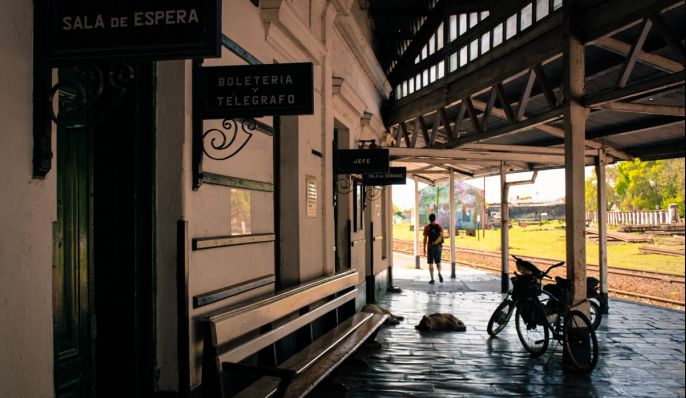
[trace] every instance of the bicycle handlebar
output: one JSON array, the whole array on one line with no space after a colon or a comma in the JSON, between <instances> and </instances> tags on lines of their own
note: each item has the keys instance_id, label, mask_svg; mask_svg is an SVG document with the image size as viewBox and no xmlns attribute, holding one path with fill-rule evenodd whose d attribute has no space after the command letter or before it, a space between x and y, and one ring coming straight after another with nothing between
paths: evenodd
<instances>
[{"instance_id":1,"label":"bicycle handlebar","mask_svg":"<svg viewBox=\"0 0 686 398\"><path fill-rule=\"evenodd\" d=\"M530 268L531 266L535 269L529 270L536 274L541 279L547 276L551 270L564 264L564 261L557 263L551 266L544 272L538 269L534 264L516 256L512 254L511 255L515 260L518 264L523 266L526 268Z\"/></svg>"},{"instance_id":2,"label":"bicycle handlebar","mask_svg":"<svg viewBox=\"0 0 686 398\"><path fill-rule=\"evenodd\" d=\"M547 276L552 269L560 266L564 264L565 262L563 261L558 263L557 263L551 266L544 272L544 276Z\"/></svg>"}]
</instances>

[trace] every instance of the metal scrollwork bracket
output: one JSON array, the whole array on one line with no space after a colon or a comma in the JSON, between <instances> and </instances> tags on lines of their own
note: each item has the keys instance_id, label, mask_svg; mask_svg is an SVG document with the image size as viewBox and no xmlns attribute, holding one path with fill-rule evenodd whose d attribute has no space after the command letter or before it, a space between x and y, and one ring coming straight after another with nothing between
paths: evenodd
<instances>
[{"instance_id":1,"label":"metal scrollwork bracket","mask_svg":"<svg viewBox=\"0 0 686 398\"><path fill-rule=\"evenodd\" d=\"M369 202L373 201L379 198L382 194L384 190L384 187L380 186L368 186L366 187L365 188L365 199L369 199Z\"/></svg>"},{"instance_id":2,"label":"metal scrollwork bracket","mask_svg":"<svg viewBox=\"0 0 686 398\"><path fill-rule=\"evenodd\" d=\"M202 137L203 149L204 154L210 158L216 160L226 160L238 154L250 140L257 125L255 119L224 119L222 122L222 129L213 128L204 132Z\"/></svg>"},{"instance_id":3,"label":"metal scrollwork bracket","mask_svg":"<svg viewBox=\"0 0 686 398\"><path fill-rule=\"evenodd\" d=\"M350 175L339 175L337 179L336 191L341 194L347 194L351 193L354 187L353 181Z\"/></svg>"},{"instance_id":4,"label":"metal scrollwork bracket","mask_svg":"<svg viewBox=\"0 0 686 398\"><path fill-rule=\"evenodd\" d=\"M34 61L34 145L33 172L34 178L44 178L51 169L52 157L52 123L63 129L77 129L95 125L110 115L128 91L128 85L135 77L133 66L125 64L118 64L104 67L91 65L74 67L74 78L60 81L52 85L52 67L42 59Z\"/></svg>"},{"instance_id":5,"label":"metal scrollwork bracket","mask_svg":"<svg viewBox=\"0 0 686 398\"><path fill-rule=\"evenodd\" d=\"M51 88L49 95L49 111L51 120L58 126L66 129L81 128L97 124L110 115L117 105L121 101L128 90L127 86L135 77L134 69L129 65L125 64L111 65L104 69L98 66L88 66L78 68L78 79L60 81ZM96 110L94 117L88 117L85 113L90 110ZM58 95L57 110L55 110L55 95Z\"/></svg>"}]
</instances>

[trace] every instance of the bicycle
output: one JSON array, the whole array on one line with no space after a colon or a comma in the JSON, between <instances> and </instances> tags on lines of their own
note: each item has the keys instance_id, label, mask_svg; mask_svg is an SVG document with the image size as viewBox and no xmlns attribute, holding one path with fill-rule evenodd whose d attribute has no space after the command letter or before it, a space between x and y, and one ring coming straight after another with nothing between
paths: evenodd
<instances>
[{"instance_id":1,"label":"bicycle","mask_svg":"<svg viewBox=\"0 0 686 398\"><path fill-rule=\"evenodd\" d=\"M494 337L502 331L509 322L516 306L517 301L513 294L513 289L510 289L503 300L491 315L487 325L487 331L490 336ZM602 318L601 305L603 305L602 297L599 291L599 283L598 279L591 277L587 277L587 288L588 296L590 304L591 321L594 329L600 325ZM518 283L519 278L526 278L530 275L538 275L542 272L532 263L512 255L515 260L516 267L520 273L515 272L515 276L511 278L513 286ZM545 295L556 294L559 302L560 298L559 293L555 292L555 285L550 284L543 286L543 290L536 293ZM563 265L563 261L550 267L547 271L542 274L547 276L548 272L554 268ZM540 301L547 301L548 297L544 297ZM521 294L528 295L525 290Z\"/></svg>"},{"instance_id":2,"label":"bicycle","mask_svg":"<svg viewBox=\"0 0 686 398\"><path fill-rule=\"evenodd\" d=\"M545 353L552 338L563 345L566 353L571 363L578 371L587 373L593 370L597 364L598 354L597 337L591 321L583 312L575 309L582 304L587 303L591 306L592 301L586 298L568 306L565 296L569 293L572 283L566 279L559 277L555 278L556 282L554 286L564 293L560 296L549 292L543 301L538 298L542 279L547 276L551 269L563 264L555 264L543 273L530 263L535 269L529 278L519 278L512 290L527 297L521 298L516 306L515 322L518 336L525 349L535 358Z\"/></svg>"}]
</instances>

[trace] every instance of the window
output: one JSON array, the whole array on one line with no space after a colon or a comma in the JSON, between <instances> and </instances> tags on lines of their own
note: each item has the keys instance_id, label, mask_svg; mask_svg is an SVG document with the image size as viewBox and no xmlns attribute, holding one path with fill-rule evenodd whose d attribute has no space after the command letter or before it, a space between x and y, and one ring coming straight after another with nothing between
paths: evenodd
<instances>
[{"instance_id":1,"label":"window","mask_svg":"<svg viewBox=\"0 0 686 398\"><path fill-rule=\"evenodd\" d=\"M420 62L420 56L418 55L415 59L414 63L416 64Z\"/></svg>"},{"instance_id":2,"label":"window","mask_svg":"<svg viewBox=\"0 0 686 398\"><path fill-rule=\"evenodd\" d=\"M421 89L423 87L422 82L421 75L422 74L418 73L415 78L415 85L417 90Z\"/></svg>"},{"instance_id":3,"label":"window","mask_svg":"<svg viewBox=\"0 0 686 398\"><path fill-rule=\"evenodd\" d=\"M480 20L482 21L487 18L490 14L490 12L488 11L484 11L480 13Z\"/></svg>"},{"instance_id":4,"label":"window","mask_svg":"<svg viewBox=\"0 0 686 398\"><path fill-rule=\"evenodd\" d=\"M423 59L427 58L428 53L427 55L428 49L426 44L422 49L421 56L422 60Z\"/></svg>"},{"instance_id":5,"label":"window","mask_svg":"<svg viewBox=\"0 0 686 398\"><path fill-rule=\"evenodd\" d=\"M474 12L469 14L469 28L472 28L477 25L478 21L478 13Z\"/></svg>"},{"instance_id":6,"label":"window","mask_svg":"<svg viewBox=\"0 0 686 398\"><path fill-rule=\"evenodd\" d=\"M415 90L415 84L414 79L411 79L408 81L409 85L409 94L412 94Z\"/></svg>"},{"instance_id":7,"label":"window","mask_svg":"<svg viewBox=\"0 0 686 398\"><path fill-rule=\"evenodd\" d=\"M459 17L459 35L460 35L464 34L467 31L468 27L467 18L467 14L460 14Z\"/></svg>"},{"instance_id":8,"label":"window","mask_svg":"<svg viewBox=\"0 0 686 398\"><path fill-rule=\"evenodd\" d=\"M449 41L454 41L457 37L457 15L452 15L450 16L449 25Z\"/></svg>"},{"instance_id":9,"label":"window","mask_svg":"<svg viewBox=\"0 0 686 398\"><path fill-rule=\"evenodd\" d=\"M430 56L432 54L436 51L435 50L436 34L435 33L430 37L429 43L428 44L429 48L428 52Z\"/></svg>"},{"instance_id":10,"label":"window","mask_svg":"<svg viewBox=\"0 0 686 398\"><path fill-rule=\"evenodd\" d=\"M402 83L402 93L403 97L407 96L408 90L407 85L407 81L406 81Z\"/></svg>"},{"instance_id":11,"label":"window","mask_svg":"<svg viewBox=\"0 0 686 398\"><path fill-rule=\"evenodd\" d=\"M399 84L396 88L396 98L398 99L402 98L401 86Z\"/></svg>"},{"instance_id":12,"label":"window","mask_svg":"<svg viewBox=\"0 0 686 398\"><path fill-rule=\"evenodd\" d=\"M469 60L472 61L476 59L478 57L479 53L479 40L477 39L473 40L470 44L470 50Z\"/></svg>"},{"instance_id":13,"label":"window","mask_svg":"<svg viewBox=\"0 0 686 398\"><path fill-rule=\"evenodd\" d=\"M468 61L468 48L469 47L465 46L460 49L459 59L460 57L460 64L458 65L462 66L466 65Z\"/></svg>"},{"instance_id":14,"label":"window","mask_svg":"<svg viewBox=\"0 0 686 398\"><path fill-rule=\"evenodd\" d=\"M489 51L490 49L490 32L486 32L488 33L483 34L481 38L481 54L483 54Z\"/></svg>"},{"instance_id":15,"label":"window","mask_svg":"<svg viewBox=\"0 0 686 398\"><path fill-rule=\"evenodd\" d=\"M537 0L536 3L536 21L540 20L549 14L549 0Z\"/></svg>"},{"instance_id":16,"label":"window","mask_svg":"<svg viewBox=\"0 0 686 398\"><path fill-rule=\"evenodd\" d=\"M436 65L434 65L430 67L430 83L432 83L436 81L437 76L436 69Z\"/></svg>"},{"instance_id":17,"label":"window","mask_svg":"<svg viewBox=\"0 0 686 398\"><path fill-rule=\"evenodd\" d=\"M445 63L444 61L440 61L437 66L437 76L439 80L445 76Z\"/></svg>"},{"instance_id":18,"label":"window","mask_svg":"<svg viewBox=\"0 0 686 398\"><path fill-rule=\"evenodd\" d=\"M429 83L429 73L428 69L423 71L423 84L422 84L424 87L428 85Z\"/></svg>"},{"instance_id":19,"label":"window","mask_svg":"<svg viewBox=\"0 0 686 398\"><path fill-rule=\"evenodd\" d=\"M458 66L458 53L454 53L450 55L449 60L449 72L452 72L456 70Z\"/></svg>"},{"instance_id":20,"label":"window","mask_svg":"<svg viewBox=\"0 0 686 398\"><path fill-rule=\"evenodd\" d=\"M251 222L251 198L250 191L241 189L230 189L230 211L231 215L230 219L231 235L244 235L252 233Z\"/></svg>"},{"instance_id":21,"label":"window","mask_svg":"<svg viewBox=\"0 0 686 398\"><path fill-rule=\"evenodd\" d=\"M358 231L363 230L364 224L364 187L360 180L354 180L354 198L353 202L354 224L354 232Z\"/></svg>"},{"instance_id":22,"label":"window","mask_svg":"<svg viewBox=\"0 0 686 398\"><path fill-rule=\"evenodd\" d=\"M532 20L533 16L532 14L533 10L533 6L530 2L529 4L522 8L521 14L520 29L524 30L528 28L532 25Z\"/></svg>"},{"instance_id":23,"label":"window","mask_svg":"<svg viewBox=\"0 0 686 398\"><path fill-rule=\"evenodd\" d=\"M444 27L443 23L441 23L437 31L437 40L436 49L439 50L444 47Z\"/></svg>"},{"instance_id":24,"label":"window","mask_svg":"<svg viewBox=\"0 0 686 398\"><path fill-rule=\"evenodd\" d=\"M557 10L558 9L562 6L563 2L563 0L553 0L553 10Z\"/></svg>"},{"instance_id":25,"label":"window","mask_svg":"<svg viewBox=\"0 0 686 398\"><path fill-rule=\"evenodd\" d=\"M517 31L517 14L515 14L511 16L506 20L506 40L516 35Z\"/></svg>"},{"instance_id":26,"label":"window","mask_svg":"<svg viewBox=\"0 0 686 398\"><path fill-rule=\"evenodd\" d=\"M501 23L496 26L495 27L493 31L493 47L495 47L501 44L503 40L503 24Z\"/></svg>"}]
</instances>

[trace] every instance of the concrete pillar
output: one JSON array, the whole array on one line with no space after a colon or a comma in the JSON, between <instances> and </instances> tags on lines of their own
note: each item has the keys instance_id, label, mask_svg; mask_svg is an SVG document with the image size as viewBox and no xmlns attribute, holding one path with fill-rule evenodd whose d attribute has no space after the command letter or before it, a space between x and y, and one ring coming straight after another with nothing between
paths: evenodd
<instances>
[{"instance_id":1,"label":"concrete pillar","mask_svg":"<svg viewBox=\"0 0 686 398\"><path fill-rule=\"evenodd\" d=\"M451 264L451 278L456 278L456 258L455 235L455 210L454 206L455 200L455 190L454 171L450 168L449 177L449 207L450 221L449 228L450 242Z\"/></svg>"},{"instance_id":2,"label":"concrete pillar","mask_svg":"<svg viewBox=\"0 0 686 398\"><path fill-rule=\"evenodd\" d=\"M416 176L414 179L415 186L414 187L414 244L415 266L416 269L420 269L420 263L421 257L419 248L420 244L419 230L420 226L419 213L419 197L418 180Z\"/></svg>"},{"instance_id":3,"label":"concrete pillar","mask_svg":"<svg viewBox=\"0 0 686 398\"><path fill-rule=\"evenodd\" d=\"M597 194L598 220L599 267L601 295L605 304L602 308L602 313L607 314L609 305L608 300L608 274L607 251L607 226L605 221L606 217L606 183L605 160L605 150L598 150L598 156L596 159L595 170L598 183L597 188L598 196Z\"/></svg>"},{"instance_id":4,"label":"concrete pillar","mask_svg":"<svg viewBox=\"0 0 686 398\"><path fill-rule=\"evenodd\" d=\"M508 194L509 188L506 182L506 174L504 162L501 162L500 171L501 203L501 292L506 293L509 289L509 227L509 215Z\"/></svg>"},{"instance_id":5,"label":"concrete pillar","mask_svg":"<svg viewBox=\"0 0 686 398\"><path fill-rule=\"evenodd\" d=\"M572 297L572 305L586 298L586 267L585 222L584 218L585 196L584 171L585 165L585 130L587 118L587 110L583 105L583 99L585 92L585 54L578 30L581 25L579 21L575 21L575 2L571 2L565 9L565 29L563 41L563 66L564 72L563 83L563 91L566 102L563 108L565 137L565 177L566 199L565 209L566 221L566 244L567 276L569 280L573 282ZM588 314L588 305L579 308Z\"/></svg>"}]
</instances>

